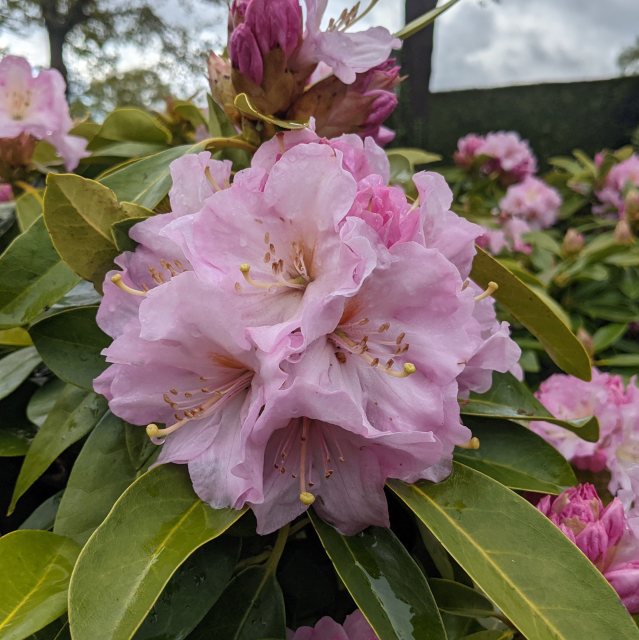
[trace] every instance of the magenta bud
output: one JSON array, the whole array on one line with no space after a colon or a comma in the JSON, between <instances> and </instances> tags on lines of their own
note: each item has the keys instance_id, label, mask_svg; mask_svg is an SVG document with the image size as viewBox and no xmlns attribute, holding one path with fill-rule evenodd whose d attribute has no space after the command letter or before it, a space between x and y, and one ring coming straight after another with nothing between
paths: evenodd
<instances>
[{"instance_id":1,"label":"magenta bud","mask_svg":"<svg viewBox=\"0 0 639 640\"><path fill-rule=\"evenodd\" d=\"M365 122L365 126L379 126L392 114L398 103L397 96L391 92L383 90L377 90L370 93L375 95Z\"/></svg>"},{"instance_id":2,"label":"magenta bud","mask_svg":"<svg viewBox=\"0 0 639 640\"><path fill-rule=\"evenodd\" d=\"M229 44L229 53L233 67L259 85L263 82L263 61L258 44L252 31L245 23L238 26L232 33Z\"/></svg>"},{"instance_id":3,"label":"magenta bud","mask_svg":"<svg viewBox=\"0 0 639 640\"><path fill-rule=\"evenodd\" d=\"M639 560L634 560L614 565L604 573L605 577L618 594L629 613L634 614L639 613Z\"/></svg>"},{"instance_id":4,"label":"magenta bud","mask_svg":"<svg viewBox=\"0 0 639 640\"><path fill-rule=\"evenodd\" d=\"M7 202L13 200L13 193L11 185L6 183L4 184L0 184L0 202Z\"/></svg>"},{"instance_id":5,"label":"magenta bud","mask_svg":"<svg viewBox=\"0 0 639 640\"><path fill-rule=\"evenodd\" d=\"M246 24L250 27L254 34L262 54L266 54L276 47L280 47L286 56L290 56L298 46L302 38L303 27L301 6L297 0L251 0L246 11Z\"/></svg>"}]
</instances>

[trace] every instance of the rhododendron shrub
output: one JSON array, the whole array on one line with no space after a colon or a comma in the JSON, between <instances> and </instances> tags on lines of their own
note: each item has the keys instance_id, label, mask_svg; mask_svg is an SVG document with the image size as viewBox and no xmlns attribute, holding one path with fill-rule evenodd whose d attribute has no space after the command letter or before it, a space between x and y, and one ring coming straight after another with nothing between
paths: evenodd
<instances>
[{"instance_id":1,"label":"rhododendron shrub","mask_svg":"<svg viewBox=\"0 0 639 640\"><path fill-rule=\"evenodd\" d=\"M326 0L236 0L229 6L227 50L207 59L211 91L206 106L171 98L164 113L128 107L73 127L56 71L33 73L27 61L9 56L0 63L0 445L3 511L0 557L0 638L102 639L383 640L636 638L639 516L639 392L632 374L634 326L616 291L635 300L634 193L622 154L604 154L589 166L590 183L539 172L530 146L512 131L462 139L454 170L414 171L435 156L413 148L382 148L394 138L384 123L396 105L402 72L394 56L402 40L430 23L450 2L392 34L381 26L366 28L359 5L330 18ZM609 172L622 192L623 214L591 210ZM591 316L570 297L595 283Z\"/></svg>"}]
</instances>

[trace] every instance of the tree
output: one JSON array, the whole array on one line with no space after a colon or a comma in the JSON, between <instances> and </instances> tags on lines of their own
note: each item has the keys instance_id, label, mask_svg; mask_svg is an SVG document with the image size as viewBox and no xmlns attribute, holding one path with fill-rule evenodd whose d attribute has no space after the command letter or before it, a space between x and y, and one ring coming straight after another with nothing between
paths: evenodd
<instances>
[{"instance_id":1,"label":"tree","mask_svg":"<svg viewBox=\"0 0 639 640\"><path fill-rule=\"evenodd\" d=\"M191 17L195 27L187 28L161 14L158 4L143 0L4 0L0 5L0 23L3 29L24 33L35 26L46 28L49 40L50 66L59 70L67 82L69 93L78 95L87 89L79 78L71 76L67 66L69 57L82 61L93 81L102 80L115 73L116 65L122 58L122 45L133 45L145 53L153 50L160 61L152 66L154 73L171 79L172 86L197 72L206 67L201 56L212 44L199 37L203 30L213 24L211 18L215 14L210 10L220 0L183 0L169 5L172 10ZM144 74L140 74L138 79L145 82Z\"/></svg>"},{"instance_id":2,"label":"tree","mask_svg":"<svg viewBox=\"0 0 639 640\"><path fill-rule=\"evenodd\" d=\"M617 61L622 73L628 75L635 74L639 74L639 36L633 45L624 48L618 57Z\"/></svg>"}]
</instances>

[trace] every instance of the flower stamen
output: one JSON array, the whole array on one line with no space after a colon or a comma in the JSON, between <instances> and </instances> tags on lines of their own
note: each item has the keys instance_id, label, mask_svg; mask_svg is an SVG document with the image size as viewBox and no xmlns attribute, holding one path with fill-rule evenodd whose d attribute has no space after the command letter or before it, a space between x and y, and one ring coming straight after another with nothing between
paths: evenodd
<instances>
[{"instance_id":1,"label":"flower stamen","mask_svg":"<svg viewBox=\"0 0 639 640\"><path fill-rule=\"evenodd\" d=\"M112 276L111 279L112 283L125 292L131 295L139 296L143 297L146 296L146 292L131 287L124 283L122 279L122 275L118 273Z\"/></svg>"},{"instance_id":2,"label":"flower stamen","mask_svg":"<svg viewBox=\"0 0 639 640\"><path fill-rule=\"evenodd\" d=\"M304 505L309 506L313 504L315 500L315 496L311 493L307 491L306 482L306 463L308 443L308 433L310 420L305 416L302 420L302 429L300 438L301 442L300 459L300 469L299 476L300 490L299 499Z\"/></svg>"},{"instance_id":3,"label":"flower stamen","mask_svg":"<svg viewBox=\"0 0 639 640\"><path fill-rule=\"evenodd\" d=\"M462 444L456 445L460 448L470 450L478 450L480 447L480 442L479 438L475 437L471 437L468 441Z\"/></svg>"},{"instance_id":4,"label":"flower stamen","mask_svg":"<svg viewBox=\"0 0 639 640\"><path fill-rule=\"evenodd\" d=\"M478 302L492 296L493 293L498 290L499 286L496 282L490 281L486 289L480 294L474 297L474 301Z\"/></svg>"}]
</instances>

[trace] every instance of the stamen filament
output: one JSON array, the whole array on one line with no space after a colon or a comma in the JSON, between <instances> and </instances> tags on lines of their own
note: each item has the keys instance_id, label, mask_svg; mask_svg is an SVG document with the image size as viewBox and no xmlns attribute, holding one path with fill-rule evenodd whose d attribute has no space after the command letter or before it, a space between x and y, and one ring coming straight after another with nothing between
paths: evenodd
<instances>
[{"instance_id":1,"label":"stamen filament","mask_svg":"<svg viewBox=\"0 0 639 640\"><path fill-rule=\"evenodd\" d=\"M111 281L119 288L125 292L132 295L144 297L147 294L141 290L135 289L127 285L123 282L121 274L116 274L111 277Z\"/></svg>"},{"instance_id":2,"label":"stamen filament","mask_svg":"<svg viewBox=\"0 0 639 640\"><path fill-rule=\"evenodd\" d=\"M221 188L216 181L212 174L209 166L206 166L204 171L205 175L205 176L213 188L215 192L219 191L222 189Z\"/></svg>"},{"instance_id":3,"label":"stamen filament","mask_svg":"<svg viewBox=\"0 0 639 640\"><path fill-rule=\"evenodd\" d=\"M487 298L491 296L494 292L498 290L499 286L496 282L490 281L485 291L478 295L474 297L474 301L478 302Z\"/></svg>"},{"instance_id":4,"label":"stamen filament","mask_svg":"<svg viewBox=\"0 0 639 640\"><path fill-rule=\"evenodd\" d=\"M301 444L300 455L300 470L299 474L300 490L299 498L302 503L308 506L312 505L315 500L315 496L311 493L307 491L306 484L306 462L308 442L308 430L310 421L306 416L302 420Z\"/></svg>"},{"instance_id":5,"label":"stamen filament","mask_svg":"<svg viewBox=\"0 0 639 640\"><path fill-rule=\"evenodd\" d=\"M240 270L247 283L255 287L265 289L279 288L290 287L288 288L304 289L307 283L305 279L301 277L291 280L287 280L281 276L280 277L279 281L271 282L262 282L254 280L250 274L250 266L247 262L240 265Z\"/></svg>"}]
</instances>

